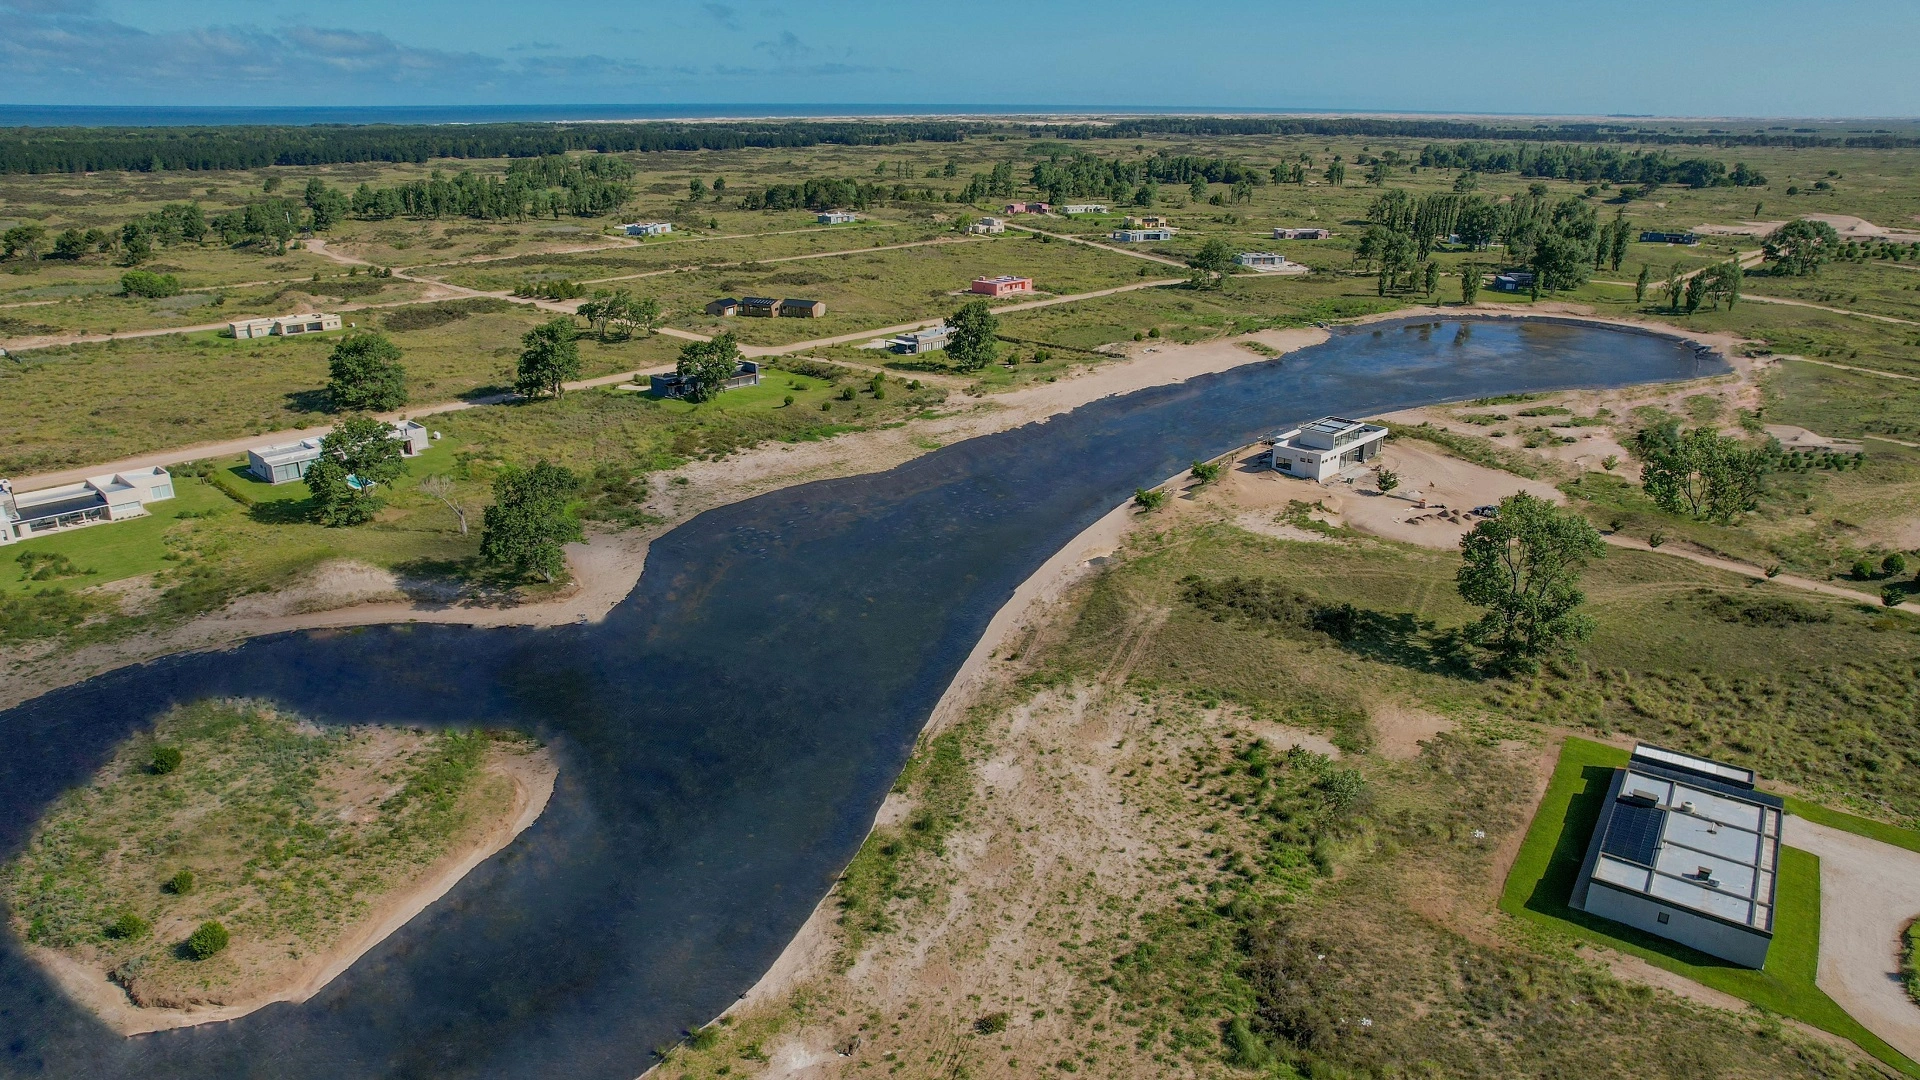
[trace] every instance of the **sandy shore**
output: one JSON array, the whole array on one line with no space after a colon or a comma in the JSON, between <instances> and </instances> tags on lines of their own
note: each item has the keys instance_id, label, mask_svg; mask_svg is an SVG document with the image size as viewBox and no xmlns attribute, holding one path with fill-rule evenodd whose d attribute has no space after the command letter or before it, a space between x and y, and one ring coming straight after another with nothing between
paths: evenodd
<instances>
[{"instance_id":1,"label":"sandy shore","mask_svg":"<svg viewBox=\"0 0 1920 1080\"><path fill-rule=\"evenodd\" d=\"M466 874L506 846L540 816L552 793L558 769L550 752L544 749L528 755L497 749L486 764L485 773L510 779L514 793L509 815L493 820L426 869L416 882L382 896L364 918L327 949L308 956L269 991L229 1005L191 1009L142 1008L133 1004L121 987L110 981L104 968L84 964L51 949L28 945L26 951L68 996L88 1007L116 1032L125 1036L236 1019L275 1002L301 1003L314 995L371 949L453 888Z\"/></svg>"}]
</instances>

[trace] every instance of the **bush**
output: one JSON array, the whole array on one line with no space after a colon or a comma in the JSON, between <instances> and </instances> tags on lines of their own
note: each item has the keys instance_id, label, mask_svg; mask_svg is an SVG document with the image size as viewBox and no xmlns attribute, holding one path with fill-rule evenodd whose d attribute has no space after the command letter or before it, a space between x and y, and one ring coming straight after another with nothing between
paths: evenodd
<instances>
[{"instance_id":1,"label":"bush","mask_svg":"<svg viewBox=\"0 0 1920 1080\"><path fill-rule=\"evenodd\" d=\"M1907 563L1903 554L1898 552L1888 554L1882 561L1881 568L1884 575L1893 576L1904 573L1907 568Z\"/></svg>"},{"instance_id":2,"label":"bush","mask_svg":"<svg viewBox=\"0 0 1920 1080\"><path fill-rule=\"evenodd\" d=\"M164 889L176 895L185 895L191 893L195 885L195 875L190 869L181 869L165 883Z\"/></svg>"},{"instance_id":3,"label":"bush","mask_svg":"<svg viewBox=\"0 0 1920 1080\"><path fill-rule=\"evenodd\" d=\"M122 275L121 282L122 289L127 295L151 298L169 297L180 294L182 290L177 278L170 274L161 274L148 271L132 270Z\"/></svg>"},{"instance_id":4,"label":"bush","mask_svg":"<svg viewBox=\"0 0 1920 1080\"><path fill-rule=\"evenodd\" d=\"M1010 1014L1006 1012L1002 1011L984 1015L976 1019L972 1026L975 1033L982 1035L990 1035L1002 1033L1007 1029Z\"/></svg>"},{"instance_id":5,"label":"bush","mask_svg":"<svg viewBox=\"0 0 1920 1080\"><path fill-rule=\"evenodd\" d=\"M1890 585L1883 588L1880 595L1884 606L1889 607L1899 606L1905 599L1905 591L1898 586Z\"/></svg>"},{"instance_id":6,"label":"bush","mask_svg":"<svg viewBox=\"0 0 1920 1080\"><path fill-rule=\"evenodd\" d=\"M1164 491L1136 488L1132 501L1135 506L1144 511L1151 511L1157 509L1166 502L1167 496Z\"/></svg>"},{"instance_id":7,"label":"bush","mask_svg":"<svg viewBox=\"0 0 1920 1080\"><path fill-rule=\"evenodd\" d=\"M1855 561L1852 568L1852 576L1858 580L1870 580L1876 576L1874 565L1869 559L1862 558Z\"/></svg>"},{"instance_id":8,"label":"bush","mask_svg":"<svg viewBox=\"0 0 1920 1080\"><path fill-rule=\"evenodd\" d=\"M178 769L183 761L183 754L178 748L169 746L154 746L150 762L151 771L158 775L168 774Z\"/></svg>"},{"instance_id":9,"label":"bush","mask_svg":"<svg viewBox=\"0 0 1920 1080\"><path fill-rule=\"evenodd\" d=\"M120 940L135 940L145 937L152 928L147 921L136 914L129 912L123 914L105 929L108 937Z\"/></svg>"},{"instance_id":10,"label":"bush","mask_svg":"<svg viewBox=\"0 0 1920 1080\"><path fill-rule=\"evenodd\" d=\"M1219 462L1206 463L1194 461L1191 467L1190 475L1204 485L1218 480L1223 470L1223 466Z\"/></svg>"},{"instance_id":11,"label":"bush","mask_svg":"<svg viewBox=\"0 0 1920 1080\"><path fill-rule=\"evenodd\" d=\"M1903 931L1902 938L1901 971L1908 995L1920 1005L1920 932L1915 929L1920 923L1909 923Z\"/></svg>"},{"instance_id":12,"label":"bush","mask_svg":"<svg viewBox=\"0 0 1920 1080\"><path fill-rule=\"evenodd\" d=\"M227 947L230 942L229 931L218 921L208 921L201 924L181 945L181 950L187 958L197 961L204 961L216 955Z\"/></svg>"}]
</instances>

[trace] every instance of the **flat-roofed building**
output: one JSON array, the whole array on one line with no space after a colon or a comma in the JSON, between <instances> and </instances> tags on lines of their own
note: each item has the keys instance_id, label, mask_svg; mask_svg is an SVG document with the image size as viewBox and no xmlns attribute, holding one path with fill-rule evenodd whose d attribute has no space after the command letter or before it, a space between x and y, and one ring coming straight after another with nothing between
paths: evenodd
<instances>
[{"instance_id":1,"label":"flat-roofed building","mask_svg":"<svg viewBox=\"0 0 1920 1080\"><path fill-rule=\"evenodd\" d=\"M690 379L676 373L650 375L650 393L657 397L670 398L682 398L692 387ZM736 362L735 375L723 384L722 390L760 384L761 379L760 366L755 361L741 360Z\"/></svg>"},{"instance_id":2,"label":"flat-roofed building","mask_svg":"<svg viewBox=\"0 0 1920 1080\"><path fill-rule=\"evenodd\" d=\"M85 526L146 516L148 504L173 498L175 493L170 474L165 468L150 467L90 477L80 482L32 491L0 494L0 543L9 543Z\"/></svg>"},{"instance_id":3,"label":"flat-roofed building","mask_svg":"<svg viewBox=\"0 0 1920 1080\"><path fill-rule=\"evenodd\" d=\"M292 336L301 334L340 330L343 324L341 318L338 314L316 313L283 316L273 319L270 334L274 336Z\"/></svg>"},{"instance_id":4,"label":"flat-roofed building","mask_svg":"<svg viewBox=\"0 0 1920 1080\"><path fill-rule=\"evenodd\" d=\"M237 340L243 340L266 337L272 334L275 319L262 317L228 322L229 334Z\"/></svg>"},{"instance_id":5,"label":"flat-roofed building","mask_svg":"<svg viewBox=\"0 0 1920 1080\"><path fill-rule=\"evenodd\" d=\"M1638 744L1625 767L1614 771L1569 902L1575 908L1750 968L1763 968L1773 934L1783 800L1754 789L1755 773L1741 767L1647 744Z\"/></svg>"},{"instance_id":6,"label":"flat-roofed building","mask_svg":"<svg viewBox=\"0 0 1920 1080\"><path fill-rule=\"evenodd\" d=\"M1124 228L1170 228L1170 220L1161 215L1127 216L1122 223Z\"/></svg>"},{"instance_id":7,"label":"flat-roofed building","mask_svg":"<svg viewBox=\"0 0 1920 1080\"><path fill-rule=\"evenodd\" d=\"M1162 241L1171 240L1176 230L1166 227L1121 229L1110 233L1110 240L1125 243Z\"/></svg>"},{"instance_id":8,"label":"flat-roofed building","mask_svg":"<svg viewBox=\"0 0 1920 1080\"><path fill-rule=\"evenodd\" d=\"M1688 246L1698 245L1699 241L1698 234L1690 232L1644 231L1640 234L1639 241L1645 243L1674 244Z\"/></svg>"},{"instance_id":9,"label":"flat-roofed building","mask_svg":"<svg viewBox=\"0 0 1920 1080\"><path fill-rule=\"evenodd\" d=\"M289 443L264 446L248 449L248 472L258 480L275 485L303 479L309 467L322 454L322 440L316 436ZM430 447L430 434L427 428L415 421L403 420L390 424L392 438L401 443L402 457L416 457Z\"/></svg>"},{"instance_id":10,"label":"flat-roofed building","mask_svg":"<svg viewBox=\"0 0 1920 1080\"><path fill-rule=\"evenodd\" d=\"M818 223L827 225L851 223L858 221L857 215L853 212L841 210L830 210L819 213L816 219Z\"/></svg>"},{"instance_id":11,"label":"flat-roofed building","mask_svg":"<svg viewBox=\"0 0 1920 1080\"><path fill-rule=\"evenodd\" d=\"M890 339L888 344L891 351L909 355L916 355L945 348L951 331L945 324L938 326L908 333Z\"/></svg>"},{"instance_id":12,"label":"flat-roofed building","mask_svg":"<svg viewBox=\"0 0 1920 1080\"><path fill-rule=\"evenodd\" d=\"M1032 278L1010 275L1000 275L993 277L984 277L973 279L969 289L973 293L996 297L1019 293L1032 293L1034 289Z\"/></svg>"},{"instance_id":13,"label":"flat-roofed building","mask_svg":"<svg viewBox=\"0 0 1920 1080\"><path fill-rule=\"evenodd\" d=\"M1008 215L1025 214L1046 214L1050 212L1051 206L1044 202L1014 202L1006 205L1005 211Z\"/></svg>"},{"instance_id":14,"label":"flat-roofed building","mask_svg":"<svg viewBox=\"0 0 1920 1080\"><path fill-rule=\"evenodd\" d=\"M1068 216L1073 216L1087 214L1103 214L1108 212L1109 208L1106 204L1067 204L1060 208L1062 213Z\"/></svg>"},{"instance_id":15,"label":"flat-roofed building","mask_svg":"<svg viewBox=\"0 0 1920 1080\"><path fill-rule=\"evenodd\" d=\"M794 298L786 298L779 302L778 315L783 318L818 318L825 316L827 308L824 302L810 299Z\"/></svg>"},{"instance_id":16,"label":"flat-roofed building","mask_svg":"<svg viewBox=\"0 0 1920 1080\"><path fill-rule=\"evenodd\" d=\"M641 223L629 223L623 226L626 235L634 237L648 237L668 234L672 232L672 224L667 222L645 222Z\"/></svg>"},{"instance_id":17,"label":"flat-roofed building","mask_svg":"<svg viewBox=\"0 0 1920 1080\"><path fill-rule=\"evenodd\" d=\"M747 296L741 299L738 308L739 315L755 317L779 317L780 301L775 298Z\"/></svg>"},{"instance_id":18,"label":"flat-roofed building","mask_svg":"<svg viewBox=\"0 0 1920 1080\"><path fill-rule=\"evenodd\" d=\"M1244 252L1236 255L1235 260L1239 266L1260 271L1280 270L1289 264L1283 255L1265 252Z\"/></svg>"},{"instance_id":19,"label":"flat-roofed building","mask_svg":"<svg viewBox=\"0 0 1920 1080\"><path fill-rule=\"evenodd\" d=\"M1349 467L1359 465L1376 457L1388 432L1386 428L1340 417L1326 416L1268 439L1270 466L1277 471L1319 482L1325 482L1338 476Z\"/></svg>"},{"instance_id":20,"label":"flat-roofed building","mask_svg":"<svg viewBox=\"0 0 1920 1080\"><path fill-rule=\"evenodd\" d=\"M1331 234L1329 229L1314 227L1303 228L1283 227L1277 227L1272 230L1272 238L1283 240L1317 240L1329 238Z\"/></svg>"},{"instance_id":21,"label":"flat-roofed building","mask_svg":"<svg viewBox=\"0 0 1920 1080\"><path fill-rule=\"evenodd\" d=\"M1001 219L989 216L981 218L968 227L969 232L982 235L993 235L1004 234L1006 227L1005 222Z\"/></svg>"},{"instance_id":22,"label":"flat-roofed building","mask_svg":"<svg viewBox=\"0 0 1920 1080\"><path fill-rule=\"evenodd\" d=\"M736 315L740 308L740 301L730 297L723 297L708 302L704 308L706 314L723 317L731 317Z\"/></svg>"}]
</instances>

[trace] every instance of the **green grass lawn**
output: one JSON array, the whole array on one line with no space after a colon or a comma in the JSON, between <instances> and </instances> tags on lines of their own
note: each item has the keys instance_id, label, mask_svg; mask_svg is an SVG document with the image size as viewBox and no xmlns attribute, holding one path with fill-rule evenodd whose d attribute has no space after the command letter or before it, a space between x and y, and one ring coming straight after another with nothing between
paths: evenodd
<instances>
[{"instance_id":1,"label":"green grass lawn","mask_svg":"<svg viewBox=\"0 0 1920 1080\"><path fill-rule=\"evenodd\" d=\"M1820 896L1818 858L1796 848L1783 848L1777 885L1775 934L1764 971L1745 969L1614 922L1569 908L1568 902L1614 769L1627 763L1627 751L1582 739L1568 738L1544 798L1511 869L1499 906L1506 912L1536 926L1627 953L1778 1014L1797 1019L1850 1040L1880 1060L1911 1076L1920 1077L1920 1063L1915 1063L1864 1028L1815 985L1818 957ZM1817 819L1844 829L1849 815L1829 814Z\"/></svg>"},{"instance_id":2,"label":"green grass lawn","mask_svg":"<svg viewBox=\"0 0 1920 1080\"><path fill-rule=\"evenodd\" d=\"M165 557L175 550L164 542L165 533L180 521L221 512L233 505L225 495L195 478L175 476L175 499L154 504L148 516L133 520L101 524L25 541L0 549L0 594L35 592L47 587L84 588L166 569L172 562ZM30 574L46 570L48 564L35 556L65 556L75 573L54 575L36 580ZM294 484L304 496L305 488Z\"/></svg>"}]
</instances>

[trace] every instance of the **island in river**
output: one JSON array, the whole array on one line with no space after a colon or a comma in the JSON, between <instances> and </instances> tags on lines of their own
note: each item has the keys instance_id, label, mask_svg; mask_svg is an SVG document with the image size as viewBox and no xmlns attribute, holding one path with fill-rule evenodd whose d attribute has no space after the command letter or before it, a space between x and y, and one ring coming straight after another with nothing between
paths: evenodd
<instances>
[{"instance_id":1,"label":"island in river","mask_svg":"<svg viewBox=\"0 0 1920 1080\"><path fill-rule=\"evenodd\" d=\"M384 726L319 727L260 702L208 699L170 711L151 731L125 741L89 783L62 796L0 879L16 932L59 985L122 1035L231 1019L276 1001L305 1000L539 817L552 790L556 768L547 749L523 735L485 731L423 730Z\"/></svg>"}]
</instances>

